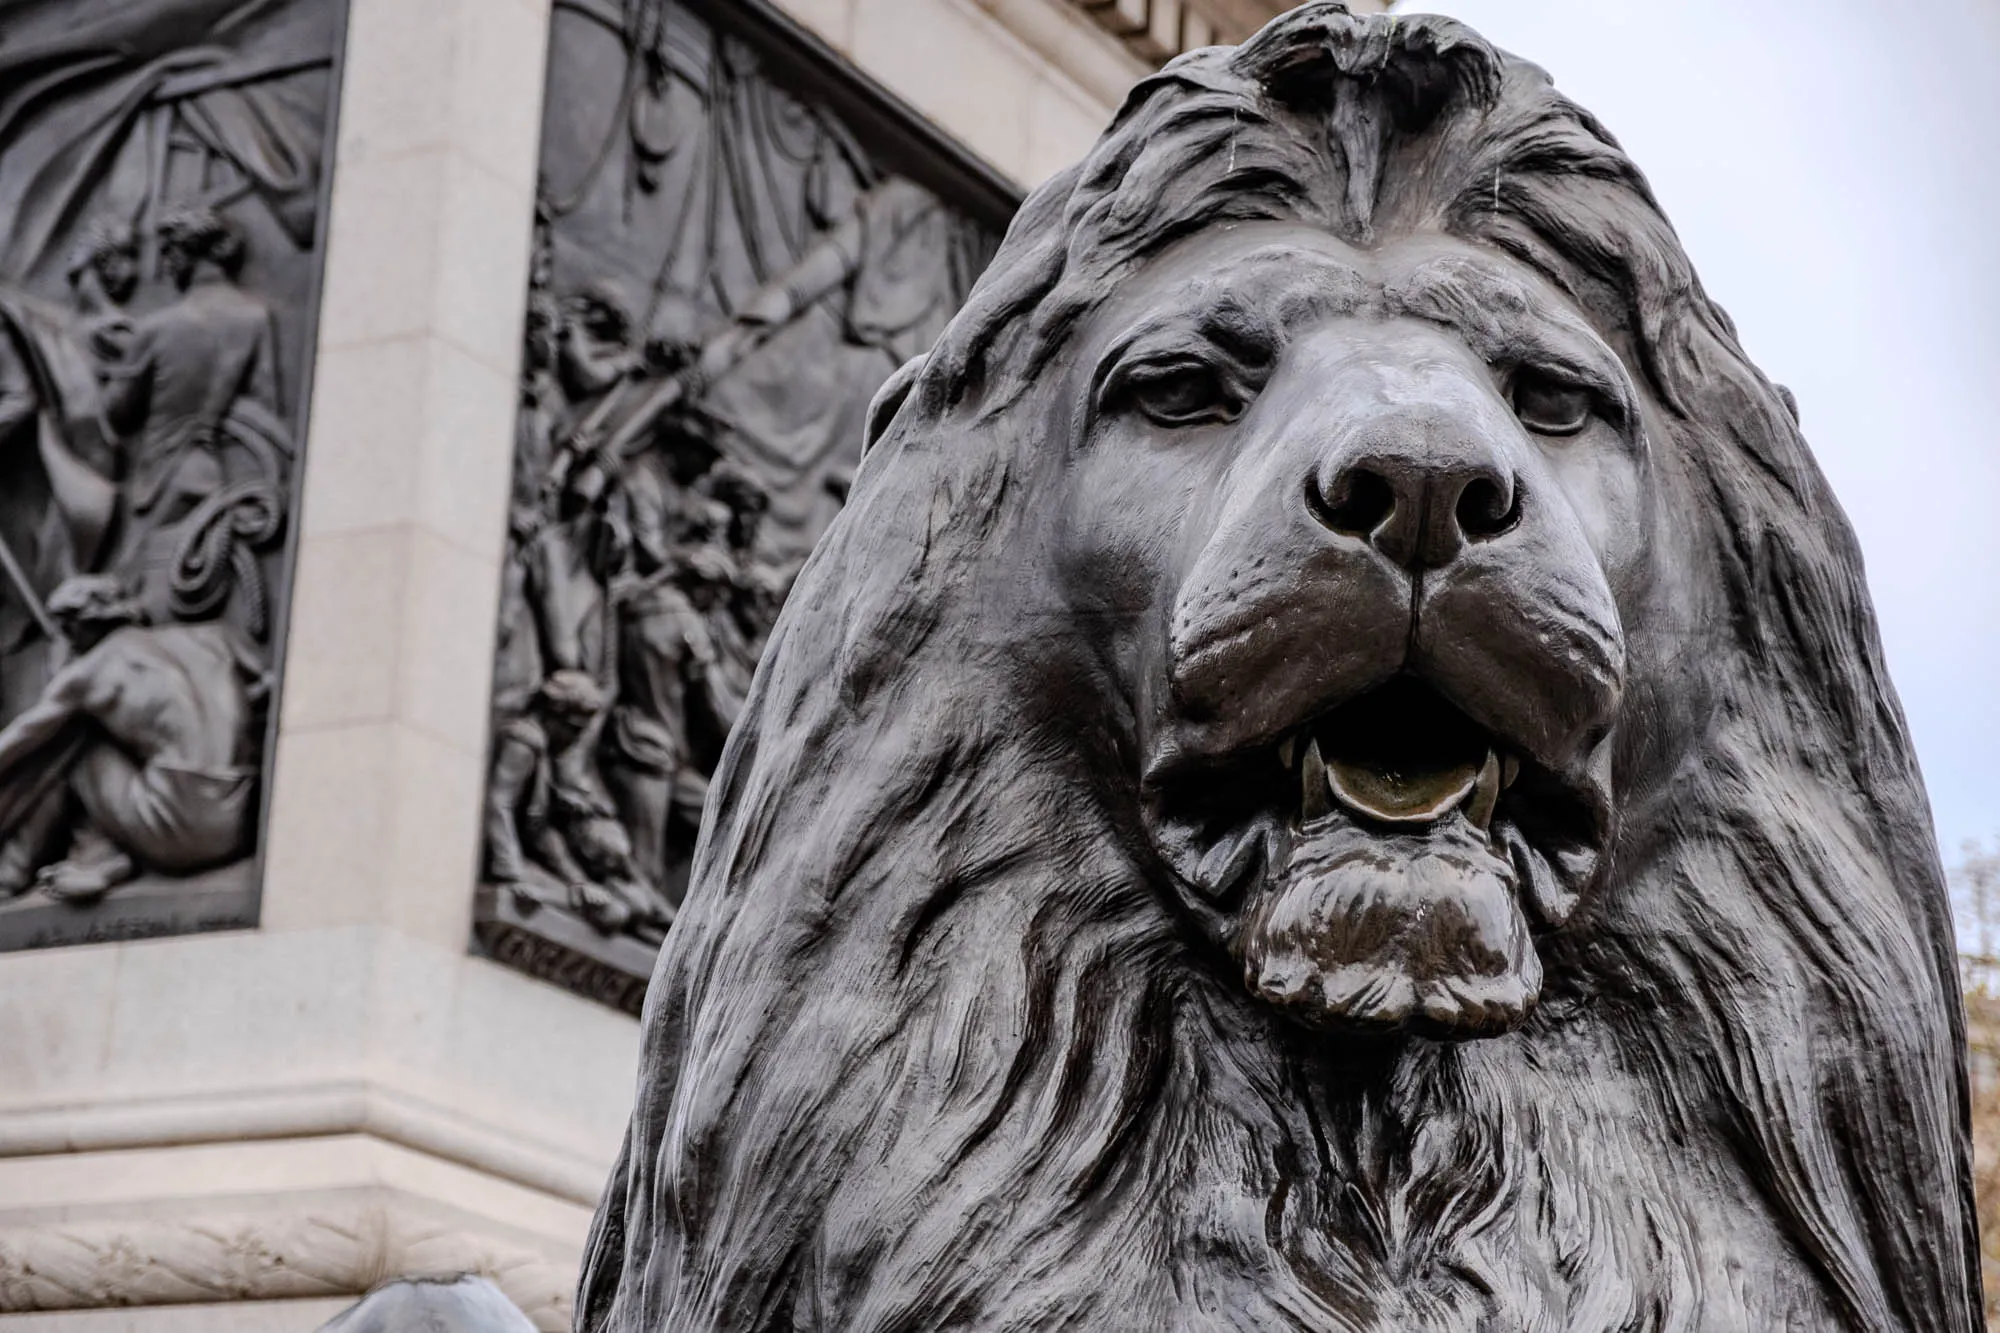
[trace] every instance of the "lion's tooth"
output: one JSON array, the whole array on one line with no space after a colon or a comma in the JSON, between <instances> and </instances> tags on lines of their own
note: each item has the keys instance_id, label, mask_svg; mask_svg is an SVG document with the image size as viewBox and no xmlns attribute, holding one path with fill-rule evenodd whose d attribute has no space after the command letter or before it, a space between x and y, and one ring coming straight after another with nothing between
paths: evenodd
<instances>
[{"instance_id":1,"label":"lion's tooth","mask_svg":"<svg viewBox=\"0 0 2000 1333\"><path fill-rule=\"evenodd\" d=\"M1302 817L1308 821L1331 813L1331 785L1317 738L1307 744L1301 768L1302 792Z\"/></svg>"},{"instance_id":2,"label":"lion's tooth","mask_svg":"<svg viewBox=\"0 0 2000 1333\"><path fill-rule=\"evenodd\" d=\"M1262 827L1254 825L1221 838L1204 856L1196 872L1197 887L1211 899L1219 901L1230 895L1257 866L1260 857L1268 854L1264 845Z\"/></svg>"},{"instance_id":3,"label":"lion's tooth","mask_svg":"<svg viewBox=\"0 0 2000 1333\"><path fill-rule=\"evenodd\" d=\"M1278 746L1278 755L1283 766L1288 769L1292 767L1296 751L1296 736L1291 736L1283 740Z\"/></svg>"},{"instance_id":4,"label":"lion's tooth","mask_svg":"<svg viewBox=\"0 0 2000 1333\"><path fill-rule=\"evenodd\" d=\"M1463 808L1470 822L1482 830L1489 830L1503 784L1502 763L1490 749L1472 791Z\"/></svg>"},{"instance_id":5,"label":"lion's tooth","mask_svg":"<svg viewBox=\"0 0 2000 1333\"><path fill-rule=\"evenodd\" d=\"M1509 753L1503 758L1501 768L1501 786L1502 790L1510 789L1519 776L1521 765L1519 758Z\"/></svg>"}]
</instances>

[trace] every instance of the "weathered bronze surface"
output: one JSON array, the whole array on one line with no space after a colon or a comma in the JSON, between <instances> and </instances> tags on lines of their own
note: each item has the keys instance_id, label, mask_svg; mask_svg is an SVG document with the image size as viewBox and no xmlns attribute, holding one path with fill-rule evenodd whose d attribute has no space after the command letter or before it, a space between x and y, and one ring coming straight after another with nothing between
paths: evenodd
<instances>
[{"instance_id":1,"label":"weathered bronze surface","mask_svg":"<svg viewBox=\"0 0 2000 1333\"><path fill-rule=\"evenodd\" d=\"M319 271L320 227L344 0L14 0L0 17L0 950L255 924L261 791L288 584L288 556Z\"/></svg>"},{"instance_id":2,"label":"weathered bronze surface","mask_svg":"<svg viewBox=\"0 0 2000 1333\"><path fill-rule=\"evenodd\" d=\"M812 544L840 504L858 456L864 410L890 372L934 341L984 263L1012 201L990 178L837 68L762 7L560 0L555 8L509 542L495 675L495 720L475 942L498 960L637 1012L655 949L678 908L707 784L776 612Z\"/></svg>"},{"instance_id":3,"label":"weathered bronze surface","mask_svg":"<svg viewBox=\"0 0 2000 1333\"><path fill-rule=\"evenodd\" d=\"M593 1333L763 1329L880 1330L1954 1330L1979 1327L1960 1012L1946 899L1915 760L1883 665L1856 544L1778 389L1752 367L1629 159L1539 71L1435 16L1360 18L1322 2L1281 17L1243 47L1195 53L1142 83L1086 161L1037 190L936 349L885 389L852 492L788 599L716 775L686 898L649 995L638 1103L585 1261L578 1326Z\"/></svg>"}]
</instances>

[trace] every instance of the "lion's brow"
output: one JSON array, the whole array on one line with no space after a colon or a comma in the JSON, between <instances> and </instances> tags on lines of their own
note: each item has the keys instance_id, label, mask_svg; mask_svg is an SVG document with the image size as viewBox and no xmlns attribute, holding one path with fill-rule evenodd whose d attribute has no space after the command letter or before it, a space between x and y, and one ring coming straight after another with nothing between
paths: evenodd
<instances>
[{"instance_id":1,"label":"lion's brow","mask_svg":"<svg viewBox=\"0 0 2000 1333\"><path fill-rule=\"evenodd\" d=\"M1283 246L1259 249L1225 265L1189 286L1180 302L1145 319L1131 331L1134 338L1171 330L1193 329L1232 352L1241 352L1246 338L1261 345L1269 341L1273 332L1334 316L1362 313L1378 302L1377 288L1359 268L1324 254L1305 256Z\"/></svg>"},{"instance_id":2,"label":"lion's brow","mask_svg":"<svg viewBox=\"0 0 2000 1333\"><path fill-rule=\"evenodd\" d=\"M1582 318L1511 276L1463 259L1426 264L1386 285L1381 296L1385 313L1409 315L1453 328L1483 359L1497 363L1528 355L1560 366L1629 407L1629 390L1620 377L1609 372L1604 362L1616 363L1616 357Z\"/></svg>"}]
</instances>

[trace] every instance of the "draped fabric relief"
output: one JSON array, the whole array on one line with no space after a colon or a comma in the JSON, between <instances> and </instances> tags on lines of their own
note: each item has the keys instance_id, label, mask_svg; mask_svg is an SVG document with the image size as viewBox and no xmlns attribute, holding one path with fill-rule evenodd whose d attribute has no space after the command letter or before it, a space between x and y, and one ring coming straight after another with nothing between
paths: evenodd
<instances>
[{"instance_id":1,"label":"draped fabric relief","mask_svg":"<svg viewBox=\"0 0 2000 1333\"><path fill-rule=\"evenodd\" d=\"M0 949L255 924L261 800L276 652L284 620L290 533L320 259L319 236L344 0L12 0L0 25Z\"/></svg>"},{"instance_id":2,"label":"draped fabric relief","mask_svg":"<svg viewBox=\"0 0 2000 1333\"><path fill-rule=\"evenodd\" d=\"M848 76L811 68L814 57L770 27L664 0L556 0L506 564L496 653L494 740L475 942L495 958L635 1011L656 949L676 911L708 779L777 610L813 543L839 508L859 455L863 416L873 394L900 364L930 347L992 252L1009 200L978 170L911 121L886 153L820 95Z\"/></svg>"}]
</instances>

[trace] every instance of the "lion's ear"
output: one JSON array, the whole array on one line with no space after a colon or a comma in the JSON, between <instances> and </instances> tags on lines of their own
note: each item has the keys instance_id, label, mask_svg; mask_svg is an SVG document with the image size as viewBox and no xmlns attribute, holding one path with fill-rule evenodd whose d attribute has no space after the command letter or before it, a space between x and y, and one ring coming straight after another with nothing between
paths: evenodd
<instances>
[{"instance_id":1,"label":"lion's ear","mask_svg":"<svg viewBox=\"0 0 2000 1333\"><path fill-rule=\"evenodd\" d=\"M900 411L928 359L928 353L910 359L894 372L873 397L866 412L863 446L864 454L874 446Z\"/></svg>"}]
</instances>

